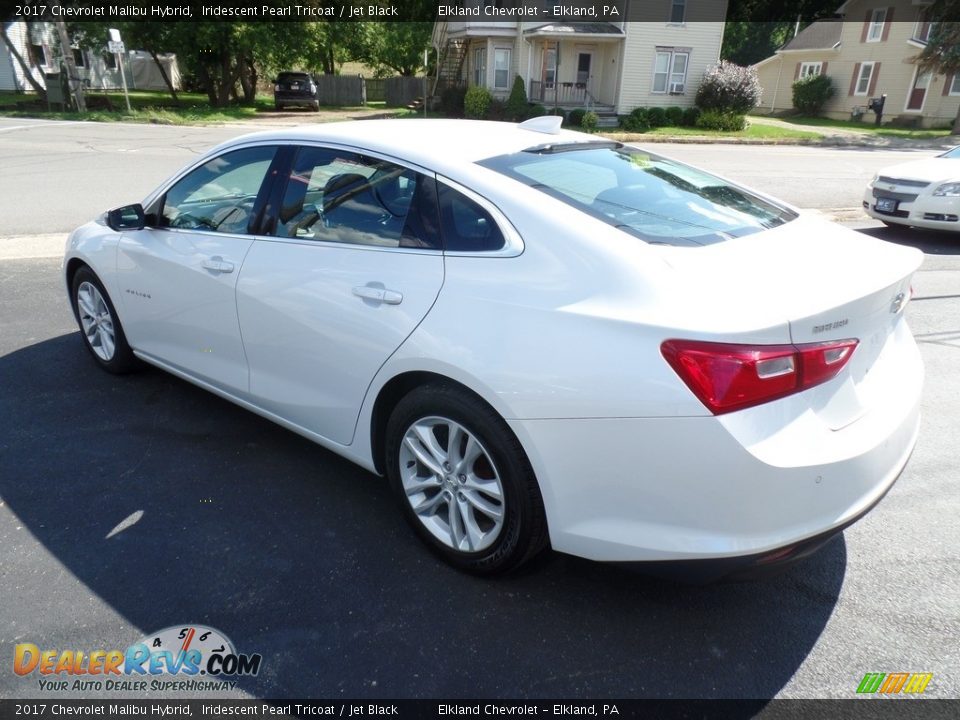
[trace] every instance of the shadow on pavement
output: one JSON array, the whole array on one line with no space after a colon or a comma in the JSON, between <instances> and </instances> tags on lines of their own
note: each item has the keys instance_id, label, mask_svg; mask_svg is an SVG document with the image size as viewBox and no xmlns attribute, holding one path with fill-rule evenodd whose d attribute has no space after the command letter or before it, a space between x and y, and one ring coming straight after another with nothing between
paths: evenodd
<instances>
[{"instance_id":1,"label":"shadow on pavement","mask_svg":"<svg viewBox=\"0 0 960 720\"><path fill-rule=\"evenodd\" d=\"M480 580L449 569L428 553L408 530L383 481L307 441L188 384L153 369L118 379L96 369L75 333L31 345L0 358L0 376L19 380L0 389L0 411L10 422L0 444L0 496L47 553L104 602L146 633L184 623L203 623L224 631L242 653L260 652L264 658L260 676L240 682L244 690L259 697L389 698L544 697L771 698L787 683L810 652L834 609L844 578L847 552L842 537L778 577L753 583L692 587L656 580L630 571L551 553L519 575L501 580ZM3 583L14 579L21 601L45 590L29 558L10 559ZM140 520L107 538L121 522L140 510ZM31 634L55 648L58 637L43 637L42 622ZM137 640L117 637L117 646Z\"/></svg>"},{"instance_id":2,"label":"shadow on pavement","mask_svg":"<svg viewBox=\"0 0 960 720\"><path fill-rule=\"evenodd\" d=\"M859 229L860 232L885 241L917 248L929 255L960 255L960 226L957 232L951 232L901 226L880 226L875 227Z\"/></svg>"}]
</instances>

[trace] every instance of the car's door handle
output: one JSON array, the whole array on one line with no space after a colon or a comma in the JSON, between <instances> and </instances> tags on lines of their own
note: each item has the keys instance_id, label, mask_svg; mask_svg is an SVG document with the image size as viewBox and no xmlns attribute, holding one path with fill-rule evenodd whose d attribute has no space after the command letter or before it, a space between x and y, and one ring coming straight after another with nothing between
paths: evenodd
<instances>
[{"instance_id":1,"label":"car's door handle","mask_svg":"<svg viewBox=\"0 0 960 720\"><path fill-rule=\"evenodd\" d=\"M202 265L205 269L217 272L226 273L231 273L234 269L233 263L224 260L219 256L215 256L203 260Z\"/></svg>"},{"instance_id":2,"label":"car's door handle","mask_svg":"<svg viewBox=\"0 0 960 720\"><path fill-rule=\"evenodd\" d=\"M402 294L398 292L378 287L366 286L357 286L352 289L353 294L361 298L387 304L396 305L401 303L403 298Z\"/></svg>"}]
</instances>

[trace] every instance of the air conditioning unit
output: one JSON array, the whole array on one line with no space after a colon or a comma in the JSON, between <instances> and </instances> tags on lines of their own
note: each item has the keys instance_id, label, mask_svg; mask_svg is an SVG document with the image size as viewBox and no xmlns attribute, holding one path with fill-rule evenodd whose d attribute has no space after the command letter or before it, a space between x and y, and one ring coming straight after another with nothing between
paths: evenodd
<instances>
[{"instance_id":1,"label":"air conditioning unit","mask_svg":"<svg viewBox=\"0 0 960 720\"><path fill-rule=\"evenodd\" d=\"M684 83L681 82L677 83L670 83L669 93L672 95L680 95L684 93L685 87Z\"/></svg>"}]
</instances>

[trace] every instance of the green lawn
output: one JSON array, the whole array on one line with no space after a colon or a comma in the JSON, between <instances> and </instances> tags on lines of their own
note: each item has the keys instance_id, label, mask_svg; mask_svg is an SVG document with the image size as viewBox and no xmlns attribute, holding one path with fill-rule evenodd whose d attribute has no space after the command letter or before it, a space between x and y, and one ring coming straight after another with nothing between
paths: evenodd
<instances>
[{"instance_id":1,"label":"green lawn","mask_svg":"<svg viewBox=\"0 0 960 720\"><path fill-rule=\"evenodd\" d=\"M869 121L861 122L847 121L813 117L790 117L778 118L784 122L791 124L843 129L859 131L886 137L895 137L907 139L924 139L950 136L950 128L923 129L896 127L889 125L876 126L872 121L873 114L869 114Z\"/></svg>"},{"instance_id":2,"label":"green lawn","mask_svg":"<svg viewBox=\"0 0 960 720\"><path fill-rule=\"evenodd\" d=\"M88 111L84 113L51 111L37 101L34 95L0 92L0 116L17 117L35 117L68 120L84 120L106 122L117 121L177 125L191 125L253 119L265 113L272 113L274 108L272 95L259 95L254 106L231 105L223 108L211 107L204 93L179 93L177 102L166 92L130 91L131 112L127 112L123 92L86 92ZM372 103L365 108L351 108L347 107L323 108L330 110L354 110L376 108L384 103ZM304 111L305 121L313 115Z\"/></svg>"},{"instance_id":3,"label":"green lawn","mask_svg":"<svg viewBox=\"0 0 960 720\"><path fill-rule=\"evenodd\" d=\"M813 131L795 130L757 124L753 124L743 131L712 131L694 127L667 127L657 128L641 134L625 133L615 130L607 131L602 129L603 134L615 136L627 134L639 140L649 136L664 137L696 137L719 138L725 137L764 140L795 139L819 139L821 135Z\"/></svg>"}]
</instances>

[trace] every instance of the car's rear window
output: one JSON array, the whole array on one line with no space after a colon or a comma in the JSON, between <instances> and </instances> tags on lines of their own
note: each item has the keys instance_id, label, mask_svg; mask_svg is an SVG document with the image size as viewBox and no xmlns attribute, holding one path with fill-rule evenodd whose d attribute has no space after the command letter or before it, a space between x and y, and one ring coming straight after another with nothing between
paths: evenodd
<instances>
[{"instance_id":1,"label":"car's rear window","mask_svg":"<svg viewBox=\"0 0 960 720\"><path fill-rule=\"evenodd\" d=\"M479 163L545 193L650 243L697 246L711 244L778 226L795 218L795 213L707 173L644 151L620 146L614 143L549 146L485 160Z\"/></svg>"},{"instance_id":2,"label":"car's rear window","mask_svg":"<svg viewBox=\"0 0 960 720\"><path fill-rule=\"evenodd\" d=\"M309 80L309 76L307 73L285 72L278 75L278 82L282 83L297 82L305 82Z\"/></svg>"}]
</instances>

